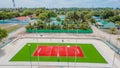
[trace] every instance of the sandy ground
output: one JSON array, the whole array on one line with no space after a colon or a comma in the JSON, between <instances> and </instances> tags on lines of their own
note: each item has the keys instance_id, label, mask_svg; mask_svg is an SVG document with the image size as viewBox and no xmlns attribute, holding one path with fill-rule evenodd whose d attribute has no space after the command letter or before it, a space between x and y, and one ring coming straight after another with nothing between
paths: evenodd
<instances>
[{"instance_id":1,"label":"sandy ground","mask_svg":"<svg viewBox=\"0 0 120 68\"><path fill-rule=\"evenodd\" d=\"M61 35L61 37L58 33L58 36L54 34L52 35L45 35L41 37L38 33L38 35L33 34L31 34L27 36L31 36L32 35L33 37L37 36L38 38L39 39L33 38L27 38L19 39L16 41L9 44L1 49L0 50L0 68L17 68L15 67L22 68L31 68L30 64L31 66L30 62L10 62L9 60L23 47L26 43L33 42L45 42L52 43L50 42L59 43L69 43L67 42L72 43L89 43L93 44L96 48L106 60L109 63L107 64L90 63L68 63L54 62L50 63L46 62L32 62L32 68L49 68L47 67L52 68L69 68L67 67L72 68L120 68L120 56L114 53L106 44L101 41L92 39L73 39L72 37L75 37L73 38L77 37L78 38L78 37L81 38L85 36L80 37L82 36L75 35L75 36L76 37L73 36L72 35L68 37L64 36L66 35ZM67 38L71 38L71 39L67 39ZM61 41L64 40L64 42ZM115 60L114 62L112 61ZM49 38L50 37L52 38ZM55 38L57 39L54 39Z\"/></svg>"}]
</instances>

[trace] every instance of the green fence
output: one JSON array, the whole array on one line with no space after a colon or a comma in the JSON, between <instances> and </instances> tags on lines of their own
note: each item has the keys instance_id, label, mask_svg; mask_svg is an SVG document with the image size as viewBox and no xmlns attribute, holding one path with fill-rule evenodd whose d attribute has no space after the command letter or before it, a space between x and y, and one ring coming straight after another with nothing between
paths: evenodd
<instances>
[{"instance_id":1,"label":"green fence","mask_svg":"<svg viewBox=\"0 0 120 68\"><path fill-rule=\"evenodd\" d=\"M25 30L29 33L93 33L92 29L88 30Z\"/></svg>"}]
</instances>

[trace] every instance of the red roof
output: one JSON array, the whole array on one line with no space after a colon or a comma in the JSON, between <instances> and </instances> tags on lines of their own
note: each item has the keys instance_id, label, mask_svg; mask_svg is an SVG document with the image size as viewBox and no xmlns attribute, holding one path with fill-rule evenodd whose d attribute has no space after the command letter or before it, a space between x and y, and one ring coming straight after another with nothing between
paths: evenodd
<instances>
[{"instance_id":1,"label":"red roof","mask_svg":"<svg viewBox=\"0 0 120 68\"><path fill-rule=\"evenodd\" d=\"M17 17L18 20L26 20L28 18L24 16L20 16L22 17Z\"/></svg>"}]
</instances>

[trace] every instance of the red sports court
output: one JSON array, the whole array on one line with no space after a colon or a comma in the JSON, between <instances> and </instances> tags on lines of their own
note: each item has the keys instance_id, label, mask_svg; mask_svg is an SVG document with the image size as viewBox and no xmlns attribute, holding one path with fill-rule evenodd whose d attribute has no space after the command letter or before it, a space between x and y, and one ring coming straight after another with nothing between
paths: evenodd
<instances>
[{"instance_id":1,"label":"red sports court","mask_svg":"<svg viewBox=\"0 0 120 68\"><path fill-rule=\"evenodd\" d=\"M80 47L78 46L39 46L34 53L33 56L67 56L76 57L74 56L79 57L84 57L84 55Z\"/></svg>"}]
</instances>

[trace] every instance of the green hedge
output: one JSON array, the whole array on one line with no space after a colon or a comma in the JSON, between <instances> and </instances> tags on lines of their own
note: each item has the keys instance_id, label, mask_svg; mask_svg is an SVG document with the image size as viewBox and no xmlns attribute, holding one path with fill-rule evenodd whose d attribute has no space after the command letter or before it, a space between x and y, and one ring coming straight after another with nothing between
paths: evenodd
<instances>
[{"instance_id":1,"label":"green hedge","mask_svg":"<svg viewBox=\"0 0 120 68\"><path fill-rule=\"evenodd\" d=\"M26 32L31 33L93 33L92 29L88 30L26 30Z\"/></svg>"}]
</instances>

